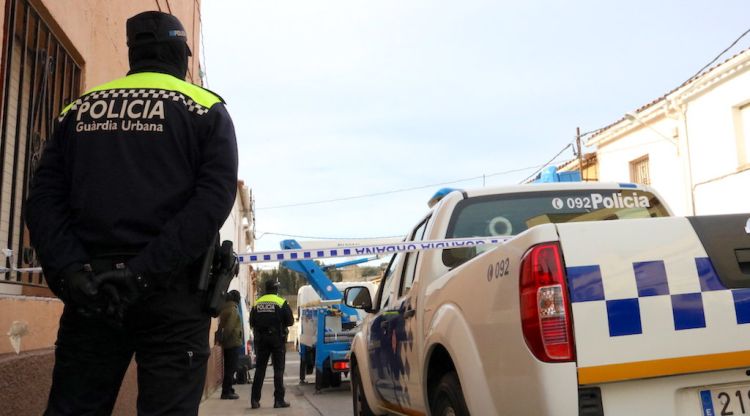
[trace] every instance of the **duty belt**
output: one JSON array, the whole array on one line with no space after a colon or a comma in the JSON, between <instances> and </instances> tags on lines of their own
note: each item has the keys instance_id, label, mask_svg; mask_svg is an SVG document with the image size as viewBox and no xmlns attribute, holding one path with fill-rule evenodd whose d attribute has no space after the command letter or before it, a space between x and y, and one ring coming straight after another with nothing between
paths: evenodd
<instances>
[{"instance_id":1,"label":"duty belt","mask_svg":"<svg viewBox=\"0 0 750 416\"><path fill-rule=\"evenodd\" d=\"M90 262L92 268L94 273L99 273L111 270L124 268L127 261L129 261L135 255L117 254L113 254L111 255L103 255L92 258Z\"/></svg>"}]
</instances>

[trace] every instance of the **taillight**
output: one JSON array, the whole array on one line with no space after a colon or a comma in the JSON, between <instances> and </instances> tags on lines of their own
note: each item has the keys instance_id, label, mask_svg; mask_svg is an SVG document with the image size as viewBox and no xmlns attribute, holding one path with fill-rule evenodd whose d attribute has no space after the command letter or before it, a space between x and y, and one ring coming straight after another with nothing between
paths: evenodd
<instances>
[{"instance_id":1,"label":"taillight","mask_svg":"<svg viewBox=\"0 0 750 416\"><path fill-rule=\"evenodd\" d=\"M540 360L546 362L556 362L573 361L575 357L570 308L559 245L555 243L545 243L534 246L527 252L522 261L520 281L520 304L523 333L527 344L534 355Z\"/></svg>"},{"instance_id":2,"label":"taillight","mask_svg":"<svg viewBox=\"0 0 750 416\"><path fill-rule=\"evenodd\" d=\"M332 367L334 371L349 371L349 361L333 361L333 363Z\"/></svg>"}]
</instances>

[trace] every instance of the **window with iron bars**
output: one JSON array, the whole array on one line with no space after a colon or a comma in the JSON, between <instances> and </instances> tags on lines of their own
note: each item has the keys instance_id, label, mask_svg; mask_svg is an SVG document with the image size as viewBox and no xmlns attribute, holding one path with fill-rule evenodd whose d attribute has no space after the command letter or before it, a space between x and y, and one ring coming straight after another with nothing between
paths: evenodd
<instances>
[{"instance_id":1,"label":"window with iron bars","mask_svg":"<svg viewBox=\"0 0 750 416\"><path fill-rule=\"evenodd\" d=\"M0 69L0 84L2 88L2 106L0 112L0 229L0 266L0 283L28 286L45 286L44 278L40 272L23 270L39 266L38 258L30 243L23 216L23 207L33 175L47 138L51 136L56 117L68 102L80 95L82 65L76 61L61 42L55 32L28 0L6 0L2 65Z\"/></svg>"}]
</instances>

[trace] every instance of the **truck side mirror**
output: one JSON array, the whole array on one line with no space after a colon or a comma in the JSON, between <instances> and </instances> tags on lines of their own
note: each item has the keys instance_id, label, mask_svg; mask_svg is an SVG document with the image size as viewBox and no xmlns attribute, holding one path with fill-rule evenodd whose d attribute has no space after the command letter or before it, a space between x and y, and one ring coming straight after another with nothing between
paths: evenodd
<instances>
[{"instance_id":1,"label":"truck side mirror","mask_svg":"<svg viewBox=\"0 0 750 416\"><path fill-rule=\"evenodd\" d=\"M372 299L369 290L366 286L352 286L344 289L344 304L355 309L361 309L368 313L372 311Z\"/></svg>"}]
</instances>

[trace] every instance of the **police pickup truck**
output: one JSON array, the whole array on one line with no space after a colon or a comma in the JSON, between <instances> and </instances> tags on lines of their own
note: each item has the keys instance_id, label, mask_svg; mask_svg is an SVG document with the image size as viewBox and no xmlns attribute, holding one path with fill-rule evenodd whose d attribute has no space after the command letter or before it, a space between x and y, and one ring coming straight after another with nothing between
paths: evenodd
<instances>
[{"instance_id":1,"label":"police pickup truck","mask_svg":"<svg viewBox=\"0 0 750 416\"><path fill-rule=\"evenodd\" d=\"M652 189L641 185L596 183L556 183L448 192L407 235L407 242L481 236L513 236L501 245L394 253L372 302L368 288L348 288L344 303L368 312L350 350L354 414L449 415L712 415L750 415L750 214L695 217L672 217L669 209Z\"/></svg>"}]
</instances>

